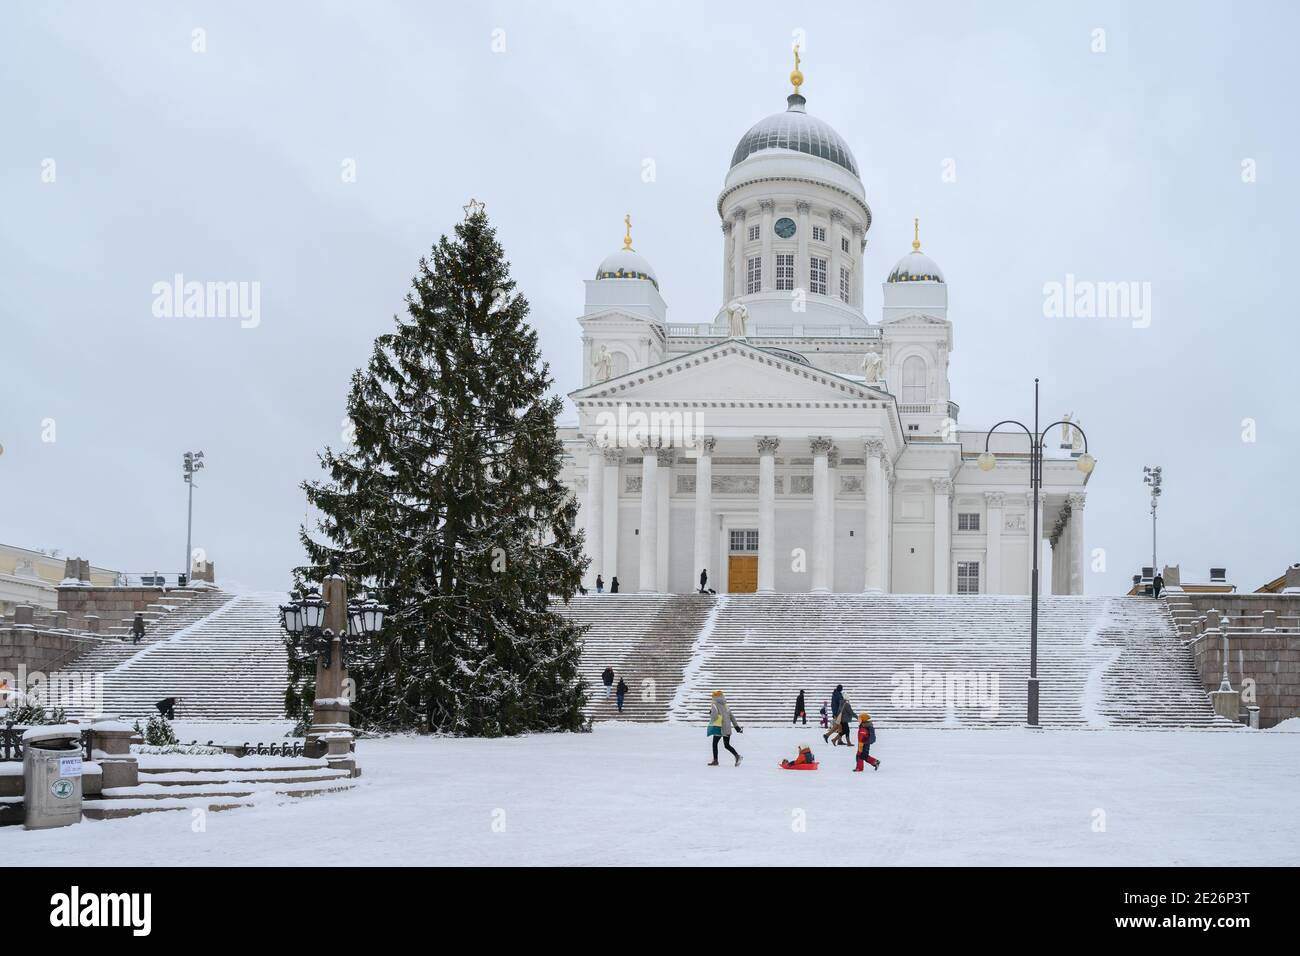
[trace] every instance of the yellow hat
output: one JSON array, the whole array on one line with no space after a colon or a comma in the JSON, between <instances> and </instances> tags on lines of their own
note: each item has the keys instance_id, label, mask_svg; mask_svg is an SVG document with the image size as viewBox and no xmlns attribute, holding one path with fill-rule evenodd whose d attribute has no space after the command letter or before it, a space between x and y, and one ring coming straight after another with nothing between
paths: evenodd
<instances>
[{"instance_id":1,"label":"yellow hat","mask_svg":"<svg viewBox=\"0 0 1300 956\"><path fill-rule=\"evenodd\" d=\"M712 692L712 697L719 697L723 695L723 692L720 690L716 690Z\"/></svg>"},{"instance_id":2,"label":"yellow hat","mask_svg":"<svg viewBox=\"0 0 1300 956\"><path fill-rule=\"evenodd\" d=\"M864 712L859 715L860 722L867 722L871 720L870 714Z\"/></svg>"}]
</instances>

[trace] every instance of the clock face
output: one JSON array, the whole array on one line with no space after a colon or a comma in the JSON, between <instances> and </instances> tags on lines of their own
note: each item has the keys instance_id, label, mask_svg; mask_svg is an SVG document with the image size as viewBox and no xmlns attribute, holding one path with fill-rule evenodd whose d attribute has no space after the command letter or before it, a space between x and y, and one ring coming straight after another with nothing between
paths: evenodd
<instances>
[{"instance_id":1,"label":"clock face","mask_svg":"<svg viewBox=\"0 0 1300 956\"><path fill-rule=\"evenodd\" d=\"M774 229L777 236L783 239L787 239L793 236L796 231L796 225L794 221L787 217L782 217L775 222Z\"/></svg>"}]
</instances>

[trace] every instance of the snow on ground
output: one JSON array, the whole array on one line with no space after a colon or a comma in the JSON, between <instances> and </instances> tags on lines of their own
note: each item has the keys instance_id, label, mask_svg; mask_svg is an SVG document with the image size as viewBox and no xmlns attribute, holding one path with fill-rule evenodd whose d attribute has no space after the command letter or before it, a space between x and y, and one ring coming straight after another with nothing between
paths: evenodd
<instances>
[{"instance_id":1,"label":"snow on ground","mask_svg":"<svg viewBox=\"0 0 1300 956\"><path fill-rule=\"evenodd\" d=\"M1294 795L1300 787L1300 735L1255 733L880 729L881 771L853 775L850 750L823 746L814 729L755 729L732 739L746 758L742 766L707 767L709 743L700 725L599 725L593 734L473 740L402 737L358 742L364 775L354 791L207 815L205 832L193 832L190 812L161 813L37 832L0 828L0 858L44 865L705 864L833 865L952 864L1218 865L1232 849L1248 845L1253 865L1300 864L1300 818L1294 812ZM806 739L823 763L817 772L782 772L775 764Z\"/></svg>"},{"instance_id":2,"label":"snow on ground","mask_svg":"<svg viewBox=\"0 0 1300 956\"><path fill-rule=\"evenodd\" d=\"M177 720L172 723L174 733L182 743L196 742L203 744L210 740L217 745L251 743L283 743L294 725L293 721L246 723L196 722Z\"/></svg>"}]
</instances>

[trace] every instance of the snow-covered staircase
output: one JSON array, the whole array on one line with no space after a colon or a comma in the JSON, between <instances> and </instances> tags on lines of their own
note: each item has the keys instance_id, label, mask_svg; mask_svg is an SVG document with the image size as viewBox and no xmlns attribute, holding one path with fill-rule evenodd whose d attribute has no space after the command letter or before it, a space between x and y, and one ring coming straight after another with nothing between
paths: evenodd
<instances>
[{"instance_id":1,"label":"snow-covered staircase","mask_svg":"<svg viewBox=\"0 0 1300 956\"><path fill-rule=\"evenodd\" d=\"M559 605L554 609L589 627L581 674L589 686L590 712L594 718L658 722L666 719L668 706L676 692L688 664L695 639L717 598L703 595L629 594L593 594L575 597L569 605ZM618 713L613 690L606 699L601 674L608 665L615 670L615 686L621 676L629 687L622 716Z\"/></svg>"},{"instance_id":2,"label":"snow-covered staircase","mask_svg":"<svg viewBox=\"0 0 1300 956\"><path fill-rule=\"evenodd\" d=\"M139 785L132 787L105 788L98 798L88 799L83 805L83 816L92 819L110 819L166 810L196 810L216 811L258 804L285 802L289 799L348 790L357 784L347 771L328 767L325 761L301 757L233 758L171 754L167 755L140 755L139 760Z\"/></svg>"},{"instance_id":3,"label":"snow-covered staircase","mask_svg":"<svg viewBox=\"0 0 1300 956\"><path fill-rule=\"evenodd\" d=\"M628 719L703 721L712 689L724 689L742 723L779 724L791 721L795 696L803 688L810 721L838 683L855 706L893 725L1017 726L1024 723L1030 599L1016 596L831 595L783 594L779 595L727 595L725 599L668 595L590 596L573 603L569 614L591 624L584 652L584 675L592 686L594 717L609 717L598 675L609 662L630 686ZM1236 725L1215 717L1194 673L1191 657L1174 632L1161 605L1141 598L1045 597L1039 603L1040 722L1046 726L1231 728ZM699 602L703 639L697 641L684 621L674 628L661 625L662 615L678 601ZM996 678L996 702L935 694L934 681L959 681L963 688L991 691ZM660 689L657 705L636 710L639 682L649 675ZM715 600L720 603L712 619L706 612Z\"/></svg>"},{"instance_id":4,"label":"snow-covered staircase","mask_svg":"<svg viewBox=\"0 0 1300 956\"><path fill-rule=\"evenodd\" d=\"M165 593L157 606L145 613L146 631L139 644L133 643L129 633L130 626L129 619L108 629L108 636L99 639L91 649L62 665L62 670L86 673L107 672L142 652L147 648L171 637L214 611L230 599L229 595L217 589L200 591L174 591Z\"/></svg>"},{"instance_id":5,"label":"snow-covered staircase","mask_svg":"<svg viewBox=\"0 0 1300 956\"><path fill-rule=\"evenodd\" d=\"M167 697L181 698L175 709L176 719L191 721L249 721L282 719L284 694L287 682L287 657L278 620L278 606L274 598L211 592L195 598L194 610L207 612L184 622L179 617L192 609L177 610L168 620L169 629L139 646L126 645L133 653L117 660L107 656L110 649L96 649L67 666L68 670L104 671L104 704L101 712L130 720L155 714L155 703ZM70 717L90 716L73 708Z\"/></svg>"}]
</instances>

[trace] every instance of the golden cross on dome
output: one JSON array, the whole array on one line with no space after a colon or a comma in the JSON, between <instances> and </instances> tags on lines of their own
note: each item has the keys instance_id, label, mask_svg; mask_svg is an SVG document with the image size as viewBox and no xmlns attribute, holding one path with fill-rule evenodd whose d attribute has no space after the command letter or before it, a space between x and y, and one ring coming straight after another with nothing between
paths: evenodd
<instances>
[{"instance_id":1,"label":"golden cross on dome","mask_svg":"<svg viewBox=\"0 0 1300 956\"><path fill-rule=\"evenodd\" d=\"M913 250L919 252L920 248L919 233L919 217L914 220L914 239L912 245Z\"/></svg>"},{"instance_id":2,"label":"golden cross on dome","mask_svg":"<svg viewBox=\"0 0 1300 956\"><path fill-rule=\"evenodd\" d=\"M626 229L626 233L624 239L624 249L632 251L631 224L630 213L625 216L624 222Z\"/></svg>"},{"instance_id":3,"label":"golden cross on dome","mask_svg":"<svg viewBox=\"0 0 1300 956\"><path fill-rule=\"evenodd\" d=\"M790 75L790 81L793 85L795 95L800 95L800 88L804 79L802 72L800 70L801 58L799 52L799 44L796 43L793 48L794 58L794 69Z\"/></svg>"},{"instance_id":4,"label":"golden cross on dome","mask_svg":"<svg viewBox=\"0 0 1300 956\"><path fill-rule=\"evenodd\" d=\"M480 202L473 198L471 198L470 202L466 205L462 207L465 213L466 220L479 213L485 211L485 204Z\"/></svg>"}]
</instances>

